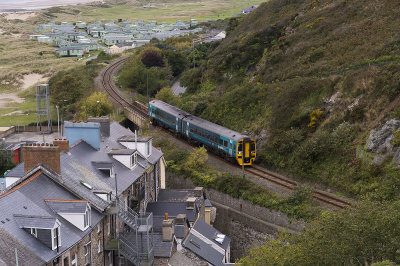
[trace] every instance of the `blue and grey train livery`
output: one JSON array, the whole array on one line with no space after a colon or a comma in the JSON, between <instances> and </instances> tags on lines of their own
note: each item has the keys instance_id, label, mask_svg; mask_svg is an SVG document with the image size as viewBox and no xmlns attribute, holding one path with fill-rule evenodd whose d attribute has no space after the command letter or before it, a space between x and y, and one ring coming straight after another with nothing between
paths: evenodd
<instances>
[{"instance_id":1,"label":"blue and grey train livery","mask_svg":"<svg viewBox=\"0 0 400 266\"><path fill-rule=\"evenodd\" d=\"M149 103L148 113L154 124L158 124L171 130L188 139L194 140L203 144L210 150L229 158L235 158L240 166L244 161L244 165L252 165L256 157L256 145L255 140L250 138L250 137L195 116L159 100L154 100Z\"/></svg>"}]
</instances>

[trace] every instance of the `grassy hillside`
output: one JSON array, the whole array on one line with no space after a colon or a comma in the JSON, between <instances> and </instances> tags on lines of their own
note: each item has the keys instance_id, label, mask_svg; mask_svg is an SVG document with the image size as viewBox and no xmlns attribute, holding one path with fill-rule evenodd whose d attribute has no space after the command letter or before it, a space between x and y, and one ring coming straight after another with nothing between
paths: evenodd
<instances>
[{"instance_id":1,"label":"grassy hillside","mask_svg":"<svg viewBox=\"0 0 400 266\"><path fill-rule=\"evenodd\" d=\"M202 85L189 88L189 92L180 99L178 105L191 111L196 110L202 117L242 132L246 132L258 138L258 159L259 163L297 177L323 183L353 195L369 195L381 199L396 199L400 186L393 167L388 162L381 165L367 165L357 158L356 151L363 146L370 130L389 118L399 117L400 59L399 55L400 43L398 27L400 20L400 2L386 0L378 2L370 0L349 1L345 0L272 0L263 4L254 12L242 18L233 18L229 25L227 38L208 55L200 70L189 72L193 79L202 78Z\"/></svg>"}]
</instances>

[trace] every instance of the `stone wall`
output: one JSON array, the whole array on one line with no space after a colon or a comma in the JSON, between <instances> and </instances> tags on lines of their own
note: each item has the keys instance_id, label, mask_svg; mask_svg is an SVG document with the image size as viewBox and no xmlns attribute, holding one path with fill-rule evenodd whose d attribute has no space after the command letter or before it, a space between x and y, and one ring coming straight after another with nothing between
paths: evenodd
<instances>
[{"instance_id":1,"label":"stone wall","mask_svg":"<svg viewBox=\"0 0 400 266\"><path fill-rule=\"evenodd\" d=\"M249 201L238 198L234 198L227 194L211 189L205 189L207 197L213 202L232 209L230 212L230 216L235 216L237 220L241 219L245 222L252 218L248 216L251 216L262 221L251 221L248 225L260 228L265 228L266 224L262 222L264 221L270 224L269 228L265 229L267 233L272 233L278 229L282 228L287 228L295 231L299 231L304 227L305 223L301 221L297 221L289 217L285 214L281 212L273 210L253 204ZM184 178L168 173L168 188L183 189L194 188L195 186L189 178ZM217 218L218 216L218 210L217 212Z\"/></svg>"},{"instance_id":2,"label":"stone wall","mask_svg":"<svg viewBox=\"0 0 400 266\"><path fill-rule=\"evenodd\" d=\"M213 225L216 229L225 234L231 238L231 262L248 254L248 250L265 243L268 239L273 238L275 233L280 230L284 230L295 233L303 228L304 222L299 222L289 218L286 214L255 205L246 200L233 198L229 195L210 189L205 189L206 194L217 211L216 218ZM183 178L179 176L172 175L169 172L167 182L168 188L181 189L190 189L195 187L191 180Z\"/></svg>"}]
</instances>

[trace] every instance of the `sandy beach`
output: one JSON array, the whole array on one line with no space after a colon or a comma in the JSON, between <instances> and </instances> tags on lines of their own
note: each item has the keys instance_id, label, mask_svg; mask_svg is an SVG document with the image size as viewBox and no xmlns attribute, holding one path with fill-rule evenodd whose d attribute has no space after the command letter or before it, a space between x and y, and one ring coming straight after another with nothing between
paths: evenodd
<instances>
[{"instance_id":1,"label":"sandy beach","mask_svg":"<svg viewBox=\"0 0 400 266\"><path fill-rule=\"evenodd\" d=\"M6 0L8 1L0 1L0 12L10 11L17 10L29 10L42 9L57 6L63 6L81 4L92 2L101 2L103 1L95 0L36 0L24 1L26 0L20 1L10 1Z\"/></svg>"}]
</instances>

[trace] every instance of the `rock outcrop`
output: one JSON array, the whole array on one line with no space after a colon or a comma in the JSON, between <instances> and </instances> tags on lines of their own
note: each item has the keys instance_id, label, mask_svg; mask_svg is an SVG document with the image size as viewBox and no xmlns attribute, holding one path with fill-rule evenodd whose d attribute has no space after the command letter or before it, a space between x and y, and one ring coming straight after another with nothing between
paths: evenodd
<instances>
[{"instance_id":1,"label":"rock outcrop","mask_svg":"<svg viewBox=\"0 0 400 266\"><path fill-rule=\"evenodd\" d=\"M395 147L391 144L394 138L394 132L400 129L400 121L395 119L391 119L384 124L381 129L377 129L371 130L370 134L363 149L358 153L359 158L364 158L366 162L370 163L381 164L388 156L393 156L393 162L399 165L400 163L400 151L399 147Z\"/></svg>"}]
</instances>

